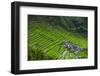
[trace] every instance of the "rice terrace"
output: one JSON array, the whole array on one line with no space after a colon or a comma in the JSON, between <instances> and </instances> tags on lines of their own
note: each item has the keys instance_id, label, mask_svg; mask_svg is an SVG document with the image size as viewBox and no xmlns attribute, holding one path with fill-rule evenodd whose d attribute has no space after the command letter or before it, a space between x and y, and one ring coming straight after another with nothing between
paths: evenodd
<instances>
[{"instance_id":1,"label":"rice terrace","mask_svg":"<svg viewBox=\"0 0 100 76\"><path fill-rule=\"evenodd\" d=\"M40 15L28 15L28 47L28 59L29 61L36 60L55 60L72 59L84 59L88 58L88 26L88 18L86 17L69 16L56 16Z\"/></svg>"}]
</instances>

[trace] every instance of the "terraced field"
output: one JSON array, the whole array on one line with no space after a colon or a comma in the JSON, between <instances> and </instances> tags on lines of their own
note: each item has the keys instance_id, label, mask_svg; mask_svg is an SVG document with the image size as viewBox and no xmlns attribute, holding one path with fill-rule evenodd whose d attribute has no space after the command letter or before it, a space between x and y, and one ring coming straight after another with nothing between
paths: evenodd
<instances>
[{"instance_id":1,"label":"terraced field","mask_svg":"<svg viewBox=\"0 0 100 76\"><path fill-rule=\"evenodd\" d=\"M72 32L66 31L61 27L59 26L49 26L48 23L39 22L37 23L38 22L34 23L36 22L32 23L32 21L28 26L28 60L49 60L64 59L76 59L76 58L75 54L68 51L68 49L64 48L62 42L65 41L70 41L70 43L74 44L82 48L87 48L87 38L79 33ZM85 51L80 51L79 54L80 58L87 58L88 56L88 52L87 50Z\"/></svg>"}]
</instances>

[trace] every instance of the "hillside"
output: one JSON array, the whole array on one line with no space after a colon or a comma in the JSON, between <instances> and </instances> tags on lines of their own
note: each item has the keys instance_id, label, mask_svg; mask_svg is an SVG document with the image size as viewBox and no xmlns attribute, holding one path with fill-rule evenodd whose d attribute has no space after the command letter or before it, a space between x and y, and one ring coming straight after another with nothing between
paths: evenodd
<instances>
[{"instance_id":1,"label":"hillside","mask_svg":"<svg viewBox=\"0 0 100 76\"><path fill-rule=\"evenodd\" d=\"M45 21L44 20L40 21L39 20L35 21L34 20L29 22L28 27L28 60L48 60L63 59L76 59L76 57L74 53L69 51L69 50L63 47L63 43L61 42L66 41L67 41L71 43L72 44L79 46L81 48L87 48L87 37L85 35L81 34L81 32L70 31L69 32L68 27L69 29L73 27L75 28L75 25L70 21L69 20L65 21L63 19L63 17L59 19L62 23L63 26L61 26L57 24L56 25L53 23L50 24L49 22ZM80 51L79 54L80 58L86 58L88 57L87 53L88 55L87 51L88 52L87 50L83 51ZM67 25L69 26L66 26ZM66 27L63 27L64 26Z\"/></svg>"}]
</instances>

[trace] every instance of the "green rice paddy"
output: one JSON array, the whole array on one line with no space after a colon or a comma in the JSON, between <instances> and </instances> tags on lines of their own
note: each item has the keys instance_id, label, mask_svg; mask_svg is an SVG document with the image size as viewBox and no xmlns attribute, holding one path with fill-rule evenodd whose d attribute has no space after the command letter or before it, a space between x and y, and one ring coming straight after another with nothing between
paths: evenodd
<instances>
[{"instance_id":1,"label":"green rice paddy","mask_svg":"<svg viewBox=\"0 0 100 76\"><path fill-rule=\"evenodd\" d=\"M77 32L69 31L64 30L61 26L51 26L47 23L43 22L30 22L28 25L28 60L58 60L62 59L60 60L65 59L76 59L75 54L68 51L68 49L66 49L63 47L62 42L63 40L68 41L71 43L76 45L80 47L81 48L87 48L88 46L87 39L88 38L83 35ZM87 50L85 51L81 51L80 50L79 55L81 59L83 58L87 58L88 56L88 52ZM64 54L65 53L67 54Z\"/></svg>"}]
</instances>

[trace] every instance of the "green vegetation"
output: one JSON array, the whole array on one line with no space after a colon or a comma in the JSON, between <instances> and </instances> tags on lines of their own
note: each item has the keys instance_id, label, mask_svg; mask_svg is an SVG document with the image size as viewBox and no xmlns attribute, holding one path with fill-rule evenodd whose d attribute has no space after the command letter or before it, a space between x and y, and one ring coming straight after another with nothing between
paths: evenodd
<instances>
[{"instance_id":1,"label":"green vegetation","mask_svg":"<svg viewBox=\"0 0 100 76\"><path fill-rule=\"evenodd\" d=\"M88 18L82 17L60 17L56 16L58 17L50 16L35 16L29 15L28 18L28 60L48 60L65 59L76 59L76 57L74 53L69 51L66 47L65 49L62 43L63 41L64 40L70 42L72 44L79 46L81 48L88 48L87 34L87 30L86 21L88 21L86 19ZM79 54L80 58L87 58L88 56L88 51L86 50L82 51L80 51ZM72 20L75 20L79 22L80 22L78 27L77 24L74 24L74 21ZM85 22L84 20L86 20Z\"/></svg>"}]
</instances>

